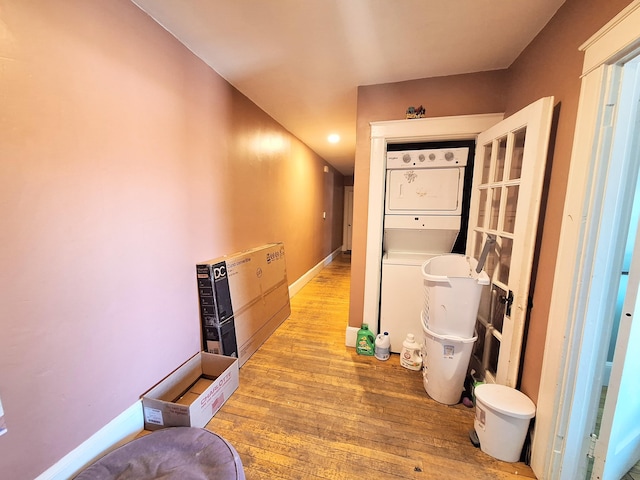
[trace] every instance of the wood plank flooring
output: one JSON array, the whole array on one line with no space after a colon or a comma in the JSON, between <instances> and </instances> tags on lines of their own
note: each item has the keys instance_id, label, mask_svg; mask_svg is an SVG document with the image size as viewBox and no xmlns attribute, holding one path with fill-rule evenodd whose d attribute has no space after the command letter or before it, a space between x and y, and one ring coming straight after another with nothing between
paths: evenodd
<instances>
[{"instance_id":1,"label":"wood plank flooring","mask_svg":"<svg viewBox=\"0 0 640 480\"><path fill-rule=\"evenodd\" d=\"M600 429L608 387L607 386L603 386L601 391L598 414L596 420L596 426L595 430L596 434L600 435ZM638 462L619 480L640 480L640 462ZM591 472L593 465L589 465L589 470L587 475L587 479L591 479Z\"/></svg>"},{"instance_id":2,"label":"wood plank flooring","mask_svg":"<svg viewBox=\"0 0 640 480\"><path fill-rule=\"evenodd\" d=\"M221 435L233 444L242 459L247 480L308 479L351 480L363 478L382 479L518 479L536 477L526 464L501 462L473 447L467 435L473 427L474 410L461 405L445 406L430 399L423 389L421 373L407 370L399 365L399 356L394 353L386 363L371 357L358 356L353 348L345 347L345 333L348 321L350 274L350 256L343 254L326 267L291 300L292 314L249 360L240 368L240 386L205 428Z\"/></svg>"},{"instance_id":3,"label":"wood plank flooring","mask_svg":"<svg viewBox=\"0 0 640 480\"><path fill-rule=\"evenodd\" d=\"M632 468L621 480L640 480L640 462L633 467Z\"/></svg>"}]
</instances>

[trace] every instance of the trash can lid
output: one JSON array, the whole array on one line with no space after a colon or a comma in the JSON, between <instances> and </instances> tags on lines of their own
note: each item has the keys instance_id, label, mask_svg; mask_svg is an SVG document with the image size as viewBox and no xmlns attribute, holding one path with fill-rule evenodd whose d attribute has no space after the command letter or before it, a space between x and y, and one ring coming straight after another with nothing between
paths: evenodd
<instances>
[{"instance_id":1,"label":"trash can lid","mask_svg":"<svg viewBox=\"0 0 640 480\"><path fill-rule=\"evenodd\" d=\"M475 387L474 392L476 398L488 406L505 415L525 419L534 417L536 408L533 402L523 393L511 387L497 384L482 384Z\"/></svg>"}]
</instances>

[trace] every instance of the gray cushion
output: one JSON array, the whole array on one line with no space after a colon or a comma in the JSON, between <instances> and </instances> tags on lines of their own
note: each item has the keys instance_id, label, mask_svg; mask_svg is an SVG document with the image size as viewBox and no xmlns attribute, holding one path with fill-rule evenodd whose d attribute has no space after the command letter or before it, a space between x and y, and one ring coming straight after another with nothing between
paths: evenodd
<instances>
[{"instance_id":1,"label":"gray cushion","mask_svg":"<svg viewBox=\"0 0 640 480\"><path fill-rule=\"evenodd\" d=\"M185 427L173 427L159 430L134 440L105 455L75 477L76 480L138 480L153 479L198 480L203 479L244 480L245 476L240 458L231 444L218 435L205 429Z\"/></svg>"}]
</instances>

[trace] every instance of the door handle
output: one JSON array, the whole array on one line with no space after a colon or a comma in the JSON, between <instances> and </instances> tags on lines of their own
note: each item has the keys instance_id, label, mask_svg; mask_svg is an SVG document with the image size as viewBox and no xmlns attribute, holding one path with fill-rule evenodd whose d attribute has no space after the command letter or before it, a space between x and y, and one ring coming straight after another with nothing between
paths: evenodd
<instances>
[{"instance_id":1,"label":"door handle","mask_svg":"<svg viewBox=\"0 0 640 480\"><path fill-rule=\"evenodd\" d=\"M513 293L510 289L507 296L502 295L498 297L499 302L505 305L505 315L509 317L510 317L511 313L511 306L514 300Z\"/></svg>"}]
</instances>

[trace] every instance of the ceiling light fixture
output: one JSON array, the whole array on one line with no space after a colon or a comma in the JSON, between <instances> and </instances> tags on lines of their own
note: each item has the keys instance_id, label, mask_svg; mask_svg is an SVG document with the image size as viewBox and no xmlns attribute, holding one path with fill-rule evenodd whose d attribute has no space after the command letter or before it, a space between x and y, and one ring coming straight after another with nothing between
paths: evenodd
<instances>
[{"instance_id":1,"label":"ceiling light fixture","mask_svg":"<svg viewBox=\"0 0 640 480\"><path fill-rule=\"evenodd\" d=\"M334 134L330 134L327 138L328 142L333 143L337 143L340 141L340 137L338 134L332 133Z\"/></svg>"}]
</instances>

